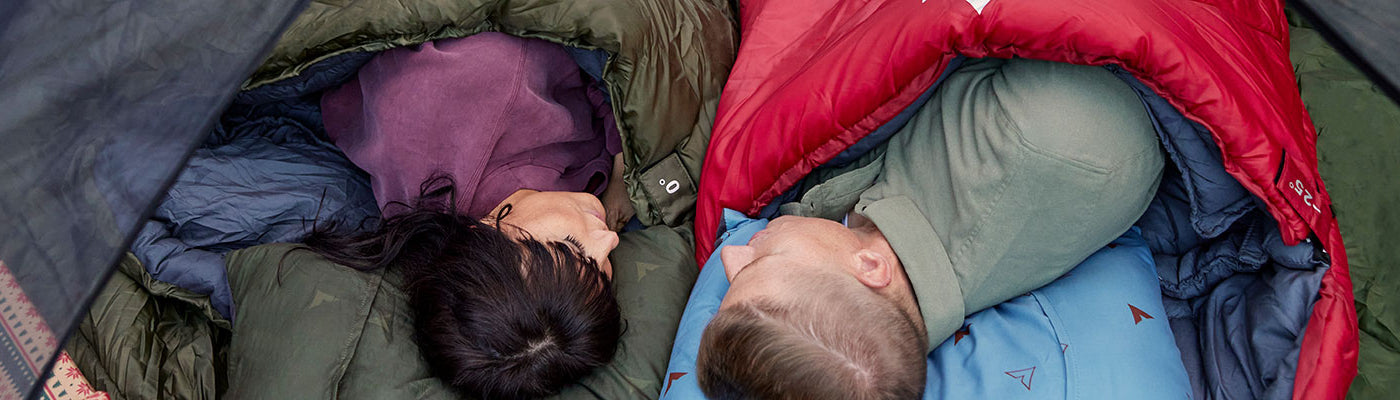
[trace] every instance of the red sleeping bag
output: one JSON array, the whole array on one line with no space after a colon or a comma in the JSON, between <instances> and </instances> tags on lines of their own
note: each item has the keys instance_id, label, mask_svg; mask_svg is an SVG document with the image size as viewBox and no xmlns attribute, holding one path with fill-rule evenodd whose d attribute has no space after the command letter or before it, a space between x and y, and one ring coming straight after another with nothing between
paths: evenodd
<instances>
[{"instance_id":1,"label":"red sleeping bag","mask_svg":"<svg viewBox=\"0 0 1400 400\"><path fill-rule=\"evenodd\" d=\"M1208 129L1222 152L1224 169L1267 206L1267 211L1278 221L1284 241L1292 245L1315 234L1330 257L1331 267L1326 272L1303 337L1293 391L1294 399L1342 399L1357 370L1358 336L1352 289L1340 232L1317 168L1315 131L1300 98L1288 53L1288 33L1282 3L1232 0L1163 1L1141 0L949 0L791 1L740 0L741 40L739 55L724 90L703 171L696 213L697 253L701 265L712 251L723 207L754 214L810 172L891 119L932 86L955 56L1008 58L1020 57L1089 65L1119 64L1192 120Z\"/></svg>"}]
</instances>

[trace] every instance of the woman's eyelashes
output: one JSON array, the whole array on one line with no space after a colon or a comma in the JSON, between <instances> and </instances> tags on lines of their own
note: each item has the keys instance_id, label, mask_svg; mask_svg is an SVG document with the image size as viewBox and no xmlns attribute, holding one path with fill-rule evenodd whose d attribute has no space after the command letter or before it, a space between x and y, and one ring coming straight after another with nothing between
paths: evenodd
<instances>
[{"instance_id":1,"label":"woman's eyelashes","mask_svg":"<svg viewBox=\"0 0 1400 400\"><path fill-rule=\"evenodd\" d=\"M576 250L580 254L586 254L588 253L584 250L584 246L575 238L571 235L567 235L563 240Z\"/></svg>"},{"instance_id":2,"label":"woman's eyelashes","mask_svg":"<svg viewBox=\"0 0 1400 400\"><path fill-rule=\"evenodd\" d=\"M602 262L597 259L592 258L584 249L584 246L576 238L571 235L564 237L563 241L581 256L586 259L588 264L593 266L594 269L605 274L610 274L610 272L604 272Z\"/></svg>"}]
</instances>

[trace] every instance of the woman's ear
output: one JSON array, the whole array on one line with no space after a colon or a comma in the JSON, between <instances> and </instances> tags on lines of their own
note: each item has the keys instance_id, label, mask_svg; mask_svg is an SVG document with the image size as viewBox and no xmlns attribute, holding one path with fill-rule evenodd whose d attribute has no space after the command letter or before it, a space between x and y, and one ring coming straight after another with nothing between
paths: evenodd
<instances>
[{"instance_id":1,"label":"woman's ear","mask_svg":"<svg viewBox=\"0 0 1400 400\"><path fill-rule=\"evenodd\" d=\"M868 287L874 289L879 289L889 286L892 280L893 274L892 268L895 267L886 256L870 249L860 249L855 255L855 264L852 273L858 280Z\"/></svg>"},{"instance_id":2,"label":"woman's ear","mask_svg":"<svg viewBox=\"0 0 1400 400\"><path fill-rule=\"evenodd\" d=\"M745 245L732 245L723 247L720 251L720 255L727 279L732 283L735 276L744 268L754 261L755 257L755 248Z\"/></svg>"}]
</instances>

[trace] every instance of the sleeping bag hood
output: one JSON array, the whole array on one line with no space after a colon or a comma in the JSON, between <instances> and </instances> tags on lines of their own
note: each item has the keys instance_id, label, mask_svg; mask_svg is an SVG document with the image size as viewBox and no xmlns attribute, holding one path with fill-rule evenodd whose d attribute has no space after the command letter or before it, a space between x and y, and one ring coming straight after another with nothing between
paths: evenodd
<instances>
[{"instance_id":1,"label":"sleeping bag hood","mask_svg":"<svg viewBox=\"0 0 1400 400\"><path fill-rule=\"evenodd\" d=\"M312 92L343 83L343 71L353 71L364 62L364 55L390 48L418 44L437 39L463 37L488 30L524 37L542 39L568 46L587 74L604 83L621 133L628 190L639 219L645 225L665 224L675 226L691 218L699 171L721 89L734 57L736 42L732 15L724 4L701 1L569 0L493 0L404 2L380 0L353 0L344 2L314 2L290 25L267 59L244 84L245 91L239 100L253 102Z\"/></svg>"},{"instance_id":2,"label":"sleeping bag hood","mask_svg":"<svg viewBox=\"0 0 1400 400\"><path fill-rule=\"evenodd\" d=\"M1171 162L1157 199L1140 224L1161 243L1153 247L1166 296L1191 305L1172 321L1181 347L1201 346L1189 354L1202 354L1197 392L1303 399L1342 399L1357 369L1357 324L1344 247L1317 165L1316 132L1301 101L1288 55L1288 32L1282 2L1106 0L877 0L866 2L823 0L796 2L749 0L739 2L742 39L739 55L724 92L704 168L696 217L697 257L712 254L723 208L763 217L813 169L845 162L891 133L962 58L1019 57L1109 67L1138 92L1155 120ZM1248 289L1308 279L1281 278L1292 268L1311 269L1314 283L1301 293ZM1268 338L1258 321L1287 319L1262 316L1274 308L1300 315L1296 324L1278 329L1289 334ZM1226 290L1239 290L1233 299L1282 298L1272 305L1210 306ZM1241 371L1222 371L1210 362L1233 351L1245 355ZM1253 277L1256 283L1230 283L1237 271ZM1273 354L1270 346L1289 349Z\"/></svg>"}]
</instances>

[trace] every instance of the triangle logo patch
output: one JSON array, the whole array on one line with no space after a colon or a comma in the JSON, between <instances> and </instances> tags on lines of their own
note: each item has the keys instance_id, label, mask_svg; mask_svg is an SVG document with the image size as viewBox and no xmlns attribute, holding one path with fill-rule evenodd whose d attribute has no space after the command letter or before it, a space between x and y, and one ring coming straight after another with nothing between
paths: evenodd
<instances>
[{"instance_id":1,"label":"triangle logo patch","mask_svg":"<svg viewBox=\"0 0 1400 400\"><path fill-rule=\"evenodd\" d=\"M1155 318L1140 309L1128 303L1134 319L1134 324L1136 325L1144 319L1153 319Z\"/></svg>"},{"instance_id":2,"label":"triangle logo patch","mask_svg":"<svg viewBox=\"0 0 1400 400\"><path fill-rule=\"evenodd\" d=\"M668 378L666 383L666 387L662 395L664 397L671 387L674 382L675 381L680 378L687 374L686 372L673 372L668 374Z\"/></svg>"},{"instance_id":3,"label":"triangle logo patch","mask_svg":"<svg viewBox=\"0 0 1400 400\"><path fill-rule=\"evenodd\" d=\"M970 334L970 324L964 326L959 330L955 332L954 339L955 337L954 345L956 346L961 339Z\"/></svg>"},{"instance_id":4,"label":"triangle logo patch","mask_svg":"<svg viewBox=\"0 0 1400 400\"><path fill-rule=\"evenodd\" d=\"M1010 377L1017 378L1020 382L1027 390L1031 390L1031 385L1036 367L1034 367L1010 371L1003 372Z\"/></svg>"}]
</instances>

